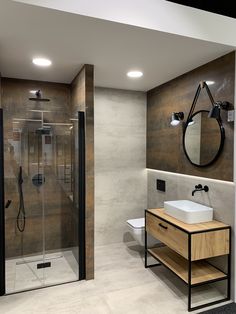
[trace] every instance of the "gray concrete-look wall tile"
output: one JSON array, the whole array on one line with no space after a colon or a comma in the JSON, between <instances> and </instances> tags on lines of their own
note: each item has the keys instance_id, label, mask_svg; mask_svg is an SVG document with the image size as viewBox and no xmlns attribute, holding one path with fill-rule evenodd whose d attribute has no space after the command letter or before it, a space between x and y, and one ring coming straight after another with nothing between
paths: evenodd
<instances>
[{"instance_id":1,"label":"gray concrete-look wall tile","mask_svg":"<svg viewBox=\"0 0 236 314\"><path fill-rule=\"evenodd\" d=\"M231 182L210 179L199 177L154 170L149 169L147 172L148 174L148 208L152 207L155 203L162 207L165 200L182 199L186 199L200 203L214 208L214 218L221 220L232 225L234 221L234 196L235 184ZM194 196L192 196L192 191L195 187L196 184L208 185L209 189L209 192L196 192ZM156 179L161 179L166 181L166 192L160 192L156 190Z\"/></svg>"},{"instance_id":2,"label":"gray concrete-look wall tile","mask_svg":"<svg viewBox=\"0 0 236 314\"><path fill-rule=\"evenodd\" d=\"M147 206L147 183L146 162L146 94L142 92L138 92L103 88L96 88L95 91L95 241L96 245L101 245L123 241L126 230L126 220L144 216L144 210Z\"/></svg>"}]
</instances>

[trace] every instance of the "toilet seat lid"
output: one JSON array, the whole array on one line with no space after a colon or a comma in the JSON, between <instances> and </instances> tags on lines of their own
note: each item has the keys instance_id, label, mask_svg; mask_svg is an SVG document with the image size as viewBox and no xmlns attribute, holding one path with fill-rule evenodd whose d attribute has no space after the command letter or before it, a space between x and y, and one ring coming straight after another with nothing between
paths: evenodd
<instances>
[{"instance_id":1,"label":"toilet seat lid","mask_svg":"<svg viewBox=\"0 0 236 314\"><path fill-rule=\"evenodd\" d=\"M137 229L144 228L145 224L145 218L136 218L138 219L133 219L127 220L127 223L132 226L132 227Z\"/></svg>"}]
</instances>

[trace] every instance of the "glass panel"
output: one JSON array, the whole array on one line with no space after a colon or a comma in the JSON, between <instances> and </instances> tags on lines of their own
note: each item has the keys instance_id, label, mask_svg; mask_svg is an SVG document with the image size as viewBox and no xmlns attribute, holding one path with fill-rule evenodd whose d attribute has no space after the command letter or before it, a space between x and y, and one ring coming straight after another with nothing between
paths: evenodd
<instances>
[{"instance_id":1,"label":"glass panel","mask_svg":"<svg viewBox=\"0 0 236 314\"><path fill-rule=\"evenodd\" d=\"M19 118L16 114L15 118L8 108L4 116L4 163L5 175L4 179L5 185L5 199L9 206L5 210L5 226L6 268L6 292L8 293L30 289L43 286L44 280L43 274L37 271L37 264L43 261L43 227L42 204L42 192L39 187L35 184L35 178L36 174L40 173L42 168L42 143L41 136L36 132L41 126L41 121L31 118Z\"/></svg>"},{"instance_id":2,"label":"glass panel","mask_svg":"<svg viewBox=\"0 0 236 314\"><path fill-rule=\"evenodd\" d=\"M66 114L51 110L53 106L47 105L47 111L43 110L25 108L16 112L14 106L4 107L4 137L5 199L10 201L5 212L6 278L6 294L65 282L79 280L78 230L78 118L71 119L69 115L65 119Z\"/></svg>"},{"instance_id":3,"label":"glass panel","mask_svg":"<svg viewBox=\"0 0 236 314\"><path fill-rule=\"evenodd\" d=\"M51 262L51 266L45 268L45 285L51 285L66 282L78 280L78 260L77 256L78 246L78 210L74 205L74 191L73 184L75 172L73 172L74 150L73 138L74 138L73 124L69 119L62 122L48 122L47 125L51 132L43 137L44 171L45 176L44 191L45 225L45 261Z\"/></svg>"}]
</instances>

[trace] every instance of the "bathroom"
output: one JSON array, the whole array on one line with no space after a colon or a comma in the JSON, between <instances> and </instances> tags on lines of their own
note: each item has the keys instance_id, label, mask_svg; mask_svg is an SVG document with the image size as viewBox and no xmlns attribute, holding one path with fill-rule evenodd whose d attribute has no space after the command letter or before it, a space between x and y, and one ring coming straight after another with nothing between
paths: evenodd
<instances>
[{"instance_id":1,"label":"bathroom","mask_svg":"<svg viewBox=\"0 0 236 314\"><path fill-rule=\"evenodd\" d=\"M234 116L235 80L235 49L230 46L83 17L46 9L20 4L8 4L12 11L12 19L16 13L22 22L26 13L35 21L45 18L45 25L41 32L45 34L52 20L62 25L68 24L68 29L57 31L64 35L76 26L82 30L75 35L83 41L82 29L86 29L94 45L86 46L81 53L88 56L75 59L80 49L71 38L67 43L74 52L61 49L59 37L54 40L55 50L59 51L55 58L49 48L53 33L49 33L47 38L35 39L24 48L21 57L10 57L11 45L3 46L0 62L1 80L1 107L3 111L4 155L4 173L3 182L5 197L4 208L11 201L4 214L5 240L1 244L5 247L6 267L5 296L1 297L0 306L5 314L14 309L15 313L24 313L23 301L28 295L43 296L44 300L37 301L35 305L28 299L34 313L43 305L48 311L67 310L61 302L52 309L50 303L60 295L69 300L71 294L78 309L87 307L91 312L95 303L98 307L98 313L113 313L132 312L132 304L136 302L142 313L156 313L156 306L166 306L170 314L177 308L179 313L187 313L187 288L169 270L162 267L144 268L144 247L138 245L130 231L127 220L145 217L145 209L162 208L165 201L189 200L214 208L214 219L232 226L232 249L234 245L235 192L233 159L234 153L234 117L229 119L229 113ZM227 101L231 106L226 110L220 110L225 137L223 146L215 161L203 168L192 164L185 153L182 141L184 127L196 92L201 81L206 83L215 101ZM21 219L17 222L19 195L19 167L14 174L10 169L15 163L23 169L23 194L26 213L24 226ZM37 49L52 59L52 66L41 68L31 64L31 58L38 54ZM202 88L194 110L212 110L206 88ZM214 286L207 293L198 290L192 298L198 304L214 300ZM231 254L231 299L234 300L234 249ZM172 112L184 114L176 126L171 126ZM137 79L125 75L133 69L142 71L143 75ZM42 125L51 128L49 134L37 134ZM207 186L210 190L192 192L198 184ZM18 157L16 151L20 136L22 146ZM11 34L17 43L17 29L13 30ZM111 39L114 33L124 35L116 39ZM127 303L121 304L125 295L129 296ZM119 46L126 44L127 48L120 52ZM105 30L110 42L106 47ZM209 140L206 144L210 151L212 144ZM48 291L52 291L51 299L46 297ZM142 303L142 298L147 300L146 307ZM161 187L157 188L158 182L166 185ZM103 44L98 45L96 35ZM35 289L49 286L53 287L39 290ZM14 154L9 144L13 142ZM154 302L158 294L161 300ZM91 301L81 300L89 296ZM36 271L37 264L43 268ZM0 18L4 25L4 15ZM37 32L37 22L33 28ZM16 297L15 292L23 292ZM153 49L140 49L146 46ZM26 34L21 40L28 38Z\"/></svg>"}]
</instances>

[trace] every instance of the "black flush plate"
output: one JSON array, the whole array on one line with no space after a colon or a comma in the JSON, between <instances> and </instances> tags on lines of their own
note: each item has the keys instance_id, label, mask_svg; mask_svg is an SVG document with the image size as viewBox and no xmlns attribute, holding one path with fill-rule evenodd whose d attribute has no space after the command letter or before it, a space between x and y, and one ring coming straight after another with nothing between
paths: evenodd
<instances>
[{"instance_id":1,"label":"black flush plate","mask_svg":"<svg viewBox=\"0 0 236 314\"><path fill-rule=\"evenodd\" d=\"M156 186L157 190L164 192L166 191L166 181L158 179L156 181Z\"/></svg>"},{"instance_id":2,"label":"black flush plate","mask_svg":"<svg viewBox=\"0 0 236 314\"><path fill-rule=\"evenodd\" d=\"M51 262L44 262L46 263L41 263L37 264L37 269L45 268L50 267L51 267Z\"/></svg>"}]
</instances>

